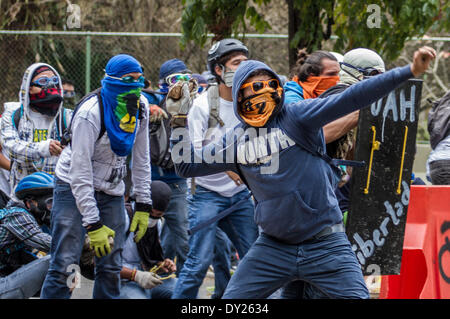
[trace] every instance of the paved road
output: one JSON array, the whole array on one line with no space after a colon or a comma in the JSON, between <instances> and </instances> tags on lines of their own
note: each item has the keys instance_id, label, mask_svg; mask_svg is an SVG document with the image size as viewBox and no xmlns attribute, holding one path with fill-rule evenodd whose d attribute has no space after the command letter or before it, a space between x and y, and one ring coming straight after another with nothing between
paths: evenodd
<instances>
[{"instance_id":1,"label":"paved road","mask_svg":"<svg viewBox=\"0 0 450 319\"><path fill-rule=\"evenodd\" d=\"M81 283L79 288L74 289L71 299L92 299L93 281L87 279L82 277ZM200 287L198 299L211 299L211 289L214 285L214 277L213 273L209 272L205 279L201 287Z\"/></svg>"}]
</instances>

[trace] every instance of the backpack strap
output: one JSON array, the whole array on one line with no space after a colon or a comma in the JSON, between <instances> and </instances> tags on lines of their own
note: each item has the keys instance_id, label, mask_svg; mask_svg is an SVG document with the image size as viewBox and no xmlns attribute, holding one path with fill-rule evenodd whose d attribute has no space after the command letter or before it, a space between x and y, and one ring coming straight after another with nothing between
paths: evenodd
<instances>
[{"instance_id":1,"label":"backpack strap","mask_svg":"<svg viewBox=\"0 0 450 319\"><path fill-rule=\"evenodd\" d=\"M220 126L224 126L225 124L219 116L220 112L219 88L218 85L214 83L215 84L211 84L207 91L207 96L209 108L209 113L208 128L214 127L218 122Z\"/></svg>"},{"instance_id":2,"label":"backpack strap","mask_svg":"<svg viewBox=\"0 0 450 319\"><path fill-rule=\"evenodd\" d=\"M101 89L97 89L96 92L98 100L98 102L100 110L101 123L101 127L99 135L97 139L97 141L103 136L106 130L106 128L104 118L104 109L101 94Z\"/></svg>"},{"instance_id":3,"label":"backpack strap","mask_svg":"<svg viewBox=\"0 0 450 319\"><path fill-rule=\"evenodd\" d=\"M23 115L23 105L21 104L20 108L16 109L13 113L12 117L13 119L13 124L16 130L18 130L20 120Z\"/></svg>"},{"instance_id":4,"label":"backpack strap","mask_svg":"<svg viewBox=\"0 0 450 319\"><path fill-rule=\"evenodd\" d=\"M97 141L105 134L106 128L104 122L104 110L101 95L101 87L100 87L84 96L75 106L69 126L65 128L64 132L62 136L61 143L63 145L71 144L72 132L72 126L75 115L78 110L81 106L81 105L94 96L97 96L99 108L100 108L101 126L99 134Z\"/></svg>"}]
</instances>

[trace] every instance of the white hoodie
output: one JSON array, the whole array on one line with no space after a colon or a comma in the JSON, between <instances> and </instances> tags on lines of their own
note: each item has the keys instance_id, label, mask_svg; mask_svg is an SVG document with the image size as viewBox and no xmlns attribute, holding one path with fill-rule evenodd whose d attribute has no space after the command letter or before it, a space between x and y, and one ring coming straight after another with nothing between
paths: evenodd
<instances>
[{"instance_id":1,"label":"white hoodie","mask_svg":"<svg viewBox=\"0 0 450 319\"><path fill-rule=\"evenodd\" d=\"M55 120L61 112L67 125L71 121L72 111L68 109L64 109L61 102L58 112L54 117L45 116L31 110L29 106L29 89L32 78L31 77L35 70L42 66L48 66L55 74L59 78L60 88L62 93L61 80L57 71L49 65L44 63L36 63L28 67L24 74L19 95L20 102L11 102L5 103L4 112L2 115L0 123L1 135L1 142L12 163L11 168L10 182L11 188L11 197L14 197L14 189L18 182L24 177L36 171L43 171L53 175L59 157L50 155L49 146L50 140L59 140L62 133L63 128L56 124ZM16 129L13 118L15 112L23 112L18 126ZM43 132L46 134L38 134Z\"/></svg>"}]
</instances>

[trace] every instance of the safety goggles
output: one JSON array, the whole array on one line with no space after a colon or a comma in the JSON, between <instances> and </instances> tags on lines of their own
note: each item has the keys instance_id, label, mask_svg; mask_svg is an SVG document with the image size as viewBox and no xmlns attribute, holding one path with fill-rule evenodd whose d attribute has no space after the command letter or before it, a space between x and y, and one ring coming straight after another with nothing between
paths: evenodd
<instances>
[{"instance_id":1,"label":"safety goggles","mask_svg":"<svg viewBox=\"0 0 450 319\"><path fill-rule=\"evenodd\" d=\"M342 65L352 68L358 71L364 75L365 76L374 76L382 73L381 71L372 67L364 68L360 68L344 62L340 62L340 65L342 69ZM345 72L345 69L344 70Z\"/></svg>"},{"instance_id":2,"label":"safety goggles","mask_svg":"<svg viewBox=\"0 0 450 319\"><path fill-rule=\"evenodd\" d=\"M49 77L43 76L34 81L32 81L30 85L39 87L44 88L52 86L57 86L59 83L59 79L57 76Z\"/></svg>"},{"instance_id":3,"label":"safety goggles","mask_svg":"<svg viewBox=\"0 0 450 319\"><path fill-rule=\"evenodd\" d=\"M70 98L75 97L76 94L75 91L64 91L64 93L63 94L65 98Z\"/></svg>"},{"instance_id":4,"label":"safety goggles","mask_svg":"<svg viewBox=\"0 0 450 319\"><path fill-rule=\"evenodd\" d=\"M116 77L109 75L105 75L113 79L121 80L122 82L129 83L140 83L144 84L146 81L145 77L141 75L138 79L134 78L133 76L117 77Z\"/></svg>"},{"instance_id":5,"label":"safety goggles","mask_svg":"<svg viewBox=\"0 0 450 319\"><path fill-rule=\"evenodd\" d=\"M172 85L180 81L185 81L187 82L192 79L192 76L189 74L183 74L180 73L176 74L172 74L168 76L167 76L165 80L167 84Z\"/></svg>"},{"instance_id":6,"label":"safety goggles","mask_svg":"<svg viewBox=\"0 0 450 319\"><path fill-rule=\"evenodd\" d=\"M277 79L270 79L272 80L261 81L263 80L254 81L247 83L243 84L240 89L246 89L244 88L250 87L254 94L259 94L257 93L266 87L268 87L277 90L280 87L279 82Z\"/></svg>"}]
</instances>

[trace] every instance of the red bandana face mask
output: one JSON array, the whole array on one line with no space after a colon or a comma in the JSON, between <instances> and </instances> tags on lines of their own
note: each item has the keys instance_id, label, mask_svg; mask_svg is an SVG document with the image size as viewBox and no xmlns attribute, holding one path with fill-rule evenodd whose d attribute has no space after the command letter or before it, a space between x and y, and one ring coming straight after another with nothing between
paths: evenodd
<instances>
[{"instance_id":1,"label":"red bandana face mask","mask_svg":"<svg viewBox=\"0 0 450 319\"><path fill-rule=\"evenodd\" d=\"M61 93L61 89L57 88L44 88L38 93L30 94L30 106L40 113L46 115L51 116L55 116L57 113L60 105L63 100L62 94Z\"/></svg>"}]
</instances>

